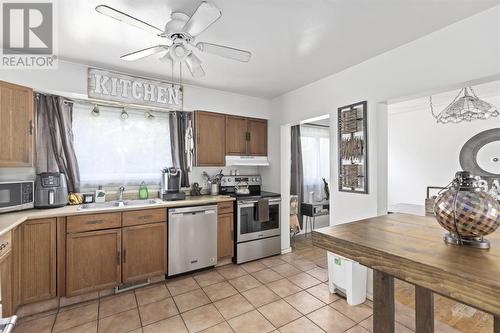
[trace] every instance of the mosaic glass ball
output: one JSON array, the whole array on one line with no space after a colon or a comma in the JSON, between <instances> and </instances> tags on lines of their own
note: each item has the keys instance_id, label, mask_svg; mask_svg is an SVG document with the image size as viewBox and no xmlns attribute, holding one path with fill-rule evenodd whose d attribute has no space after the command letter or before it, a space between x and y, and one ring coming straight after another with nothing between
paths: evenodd
<instances>
[{"instance_id":1,"label":"mosaic glass ball","mask_svg":"<svg viewBox=\"0 0 500 333\"><path fill-rule=\"evenodd\" d=\"M454 234L458 234L464 238L478 238L493 233L500 225L500 203L492 196L486 192L482 191L458 191L455 189L448 189L440 194L435 201L434 210L438 223L445 229ZM458 224L455 227L455 216Z\"/></svg>"}]
</instances>

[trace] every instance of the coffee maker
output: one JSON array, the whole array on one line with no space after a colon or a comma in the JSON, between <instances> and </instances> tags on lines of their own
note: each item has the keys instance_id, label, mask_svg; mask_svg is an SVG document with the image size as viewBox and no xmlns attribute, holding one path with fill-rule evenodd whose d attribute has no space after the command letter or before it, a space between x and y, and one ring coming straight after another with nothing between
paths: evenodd
<instances>
[{"instance_id":1,"label":"coffee maker","mask_svg":"<svg viewBox=\"0 0 500 333\"><path fill-rule=\"evenodd\" d=\"M162 170L160 197L162 200L166 201L185 200L185 193L180 191L181 185L181 180L182 172L179 168L172 167L166 168Z\"/></svg>"}]
</instances>

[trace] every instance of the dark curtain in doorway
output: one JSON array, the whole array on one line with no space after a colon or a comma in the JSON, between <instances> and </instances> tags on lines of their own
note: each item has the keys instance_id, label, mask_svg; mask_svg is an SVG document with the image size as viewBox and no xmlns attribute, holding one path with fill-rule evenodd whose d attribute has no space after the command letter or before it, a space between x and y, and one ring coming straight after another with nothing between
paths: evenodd
<instances>
[{"instance_id":1,"label":"dark curtain in doorway","mask_svg":"<svg viewBox=\"0 0 500 333\"><path fill-rule=\"evenodd\" d=\"M302 159L301 142L300 125L296 125L291 127L291 178L290 195L298 195L298 215L299 223L302 230L303 224L303 217L301 213L301 204L303 200L303 166Z\"/></svg>"},{"instance_id":2,"label":"dark curtain in doorway","mask_svg":"<svg viewBox=\"0 0 500 333\"><path fill-rule=\"evenodd\" d=\"M191 127L191 112L177 111L170 111L169 115L170 137L173 166L180 169L182 173L181 184L182 187L189 187L189 173L191 166L192 156L188 155L190 154L189 143L186 134L192 133ZM186 145L188 145L188 149L186 149Z\"/></svg>"},{"instance_id":3,"label":"dark curtain in doorway","mask_svg":"<svg viewBox=\"0 0 500 333\"><path fill-rule=\"evenodd\" d=\"M60 96L45 95L39 93L35 95L35 102L37 123L36 128L36 173L49 172L59 172L65 175L69 192L79 192L80 182L79 168L74 148L72 127L73 113L73 102Z\"/></svg>"}]
</instances>

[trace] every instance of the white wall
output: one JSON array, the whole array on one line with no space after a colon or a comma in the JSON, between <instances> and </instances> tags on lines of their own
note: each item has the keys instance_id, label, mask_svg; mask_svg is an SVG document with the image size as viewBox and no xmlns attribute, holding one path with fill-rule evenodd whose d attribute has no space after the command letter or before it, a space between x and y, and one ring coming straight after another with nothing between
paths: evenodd
<instances>
[{"instance_id":1,"label":"white wall","mask_svg":"<svg viewBox=\"0 0 500 333\"><path fill-rule=\"evenodd\" d=\"M387 200L386 191L387 177L385 177L387 160L386 121L387 115L385 101L414 94L437 91L470 81L500 75L500 5L488 10L350 68L278 97L274 103L281 106L281 124L297 123L301 120L321 115L329 112L331 117L332 141L331 161L337 161L336 141L337 135L336 127L337 107L364 100L368 100L369 174L370 193L365 195L337 192L337 163L331 163L332 203L331 225L384 213ZM465 48L457 40L474 40L474 48ZM477 52L477 50L488 50L485 52Z\"/></svg>"},{"instance_id":2,"label":"white wall","mask_svg":"<svg viewBox=\"0 0 500 333\"><path fill-rule=\"evenodd\" d=\"M31 87L35 90L75 98L87 98L87 66L60 60L58 69L46 70L0 70L0 80L19 84ZM273 114L271 107L271 101L267 99L189 85L184 87L184 110L202 110L260 118L270 119ZM214 174L221 168L194 168L190 178L192 182L198 182L202 184L203 179L200 175L204 169L210 174ZM260 173L266 174L268 167L239 167L241 174ZM269 157L272 163L279 163L279 151L271 148ZM279 191L279 182L274 182L274 186L267 184L268 177L264 176L267 190ZM272 139L274 132L271 126L276 123L270 120L269 134ZM224 172L229 173L229 168L224 168Z\"/></svg>"},{"instance_id":3,"label":"white wall","mask_svg":"<svg viewBox=\"0 0 500 333\"><path fill-rule=\"evenodd\" d=\"M500 117L456 124L438 124L432 116L428 107L417 107L405 112L398 112L401 105L389 105L389 128L388 201L389 205L397 203L407 203L423 205L427 186L446 186L454 176L455 172L461 170L459 162L459 154L462 147L471 137L485 130L500 127ZM478 92L479 97L500 108L500 96L485 98Z\"/></svg>"},{"instance_id":4,"label":"white wall","mask_svg":"<svg viewBox=\"0 0 500 333\"><path fill-rule=\"evenodd\" d=\"M331 125L331 206L330 226L387 213L387 106L386 101L398 98L417 94L421 96L438 91L443 91L470 81L500 76L500 5L469 18L340 72L278 97L274 103L281 106L281 124L295 124L302 120L330 113ZM368 117L369 195L338 192L337 166L337 108L364 100L368 100ZM463 40L474 41L474 47L464 47ZM282 183L282 197L290 191ZM371 278L369 277L368 293L371 294ZM282 173L287 173L286 166L280 169Z\"/></svg>"}]
</instances>

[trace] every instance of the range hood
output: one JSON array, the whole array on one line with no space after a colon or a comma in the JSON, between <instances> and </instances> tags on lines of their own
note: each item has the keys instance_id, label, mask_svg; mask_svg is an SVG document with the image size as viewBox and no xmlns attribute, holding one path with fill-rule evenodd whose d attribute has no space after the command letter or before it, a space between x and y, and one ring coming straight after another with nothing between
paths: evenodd
<instances>
[{"instance_id":1,"label":"range hood","mask_svg":"<svg viewBox=\"0 0 500 333\"><path fill-rule=\"evenodd\" d=\"M267 156L226 156L226 166L269 166L269 161Z\"/></svg>"}]
</instances>

